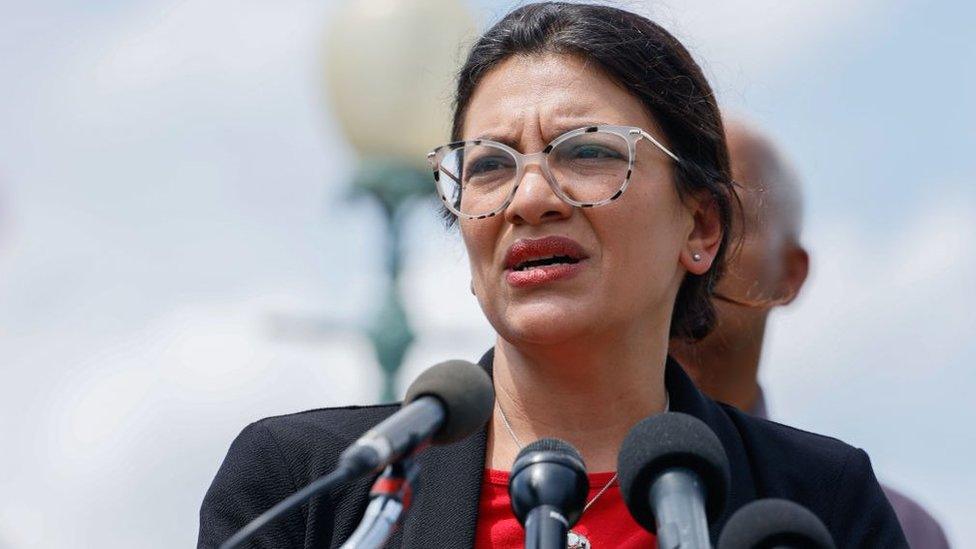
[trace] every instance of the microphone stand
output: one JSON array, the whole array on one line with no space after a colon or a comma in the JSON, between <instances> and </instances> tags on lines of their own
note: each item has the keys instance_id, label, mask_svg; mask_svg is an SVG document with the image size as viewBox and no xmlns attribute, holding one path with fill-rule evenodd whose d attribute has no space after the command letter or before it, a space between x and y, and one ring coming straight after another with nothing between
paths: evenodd
<instances>
[{"instance_id":1,"label":"microphone stand","mask_svg":"<svg viewBox=\"0 0 976 549\"><path fill-rule=\"evenodd\" d=\"M525 549L561 549L567 547L567 538L569 525L567 520L555 505L541 505L528 513L525 523Z\"/></svg>"},{"instance_id":2,"label":"microphone stand","mask_svg":"<svg viewBox=\"0 0 976 549\"><path fill-rule=\"evenodd\" d=\"M405 458L388 466L374 483L370 493L371 500L358 527L346 542L342 545L340 549L379 549L385 546L388 539L396 528L403 512L409 509L413 491L412 484L420 470L413 458Z\"/></svg>"},{"instance_id":3,"label":"microphone stand","mask_svg":"<svg viewBox=\"0 0 976 549\"><path fill-rule=\"evenodd\" d=\"M697 477L687 469L677 468L662 474L651 486L650 499L656 514L658 549L711 549L705 509L705 496L703 487Z\"/></svg>"}]
</instances>

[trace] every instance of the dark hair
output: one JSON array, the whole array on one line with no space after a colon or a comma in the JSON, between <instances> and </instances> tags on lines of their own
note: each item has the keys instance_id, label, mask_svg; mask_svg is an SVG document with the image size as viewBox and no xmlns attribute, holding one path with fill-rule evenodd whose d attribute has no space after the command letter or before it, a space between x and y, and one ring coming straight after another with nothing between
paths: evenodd
<instances>
[{"instance_id":1,"label":"dark hair","mask_svg":"<svg viewBox=\"0 0 976 549\"><path fill-rule=\"evenodd\" d=\"M720 114L712 91L699 67L681 43L657 24L639 15L608 6L551 2L542 2L521 7L511 12L481 36L473 46L458 76L451 139L460 141L467 107L480 81L494 67L511 56L554 53L575 55L595 65L640 100L659 125L670 148L682 160L674 165L675 182L680 196L709 197L718 209L723 229L723 239L711 269L703 275L687 274L678 292L671 321L670 337L696 341L708 334L715 324L715 313L711 299L712 291L723 270L731 217L731 179L728 152Z\"/></svg>"}]
</instances>

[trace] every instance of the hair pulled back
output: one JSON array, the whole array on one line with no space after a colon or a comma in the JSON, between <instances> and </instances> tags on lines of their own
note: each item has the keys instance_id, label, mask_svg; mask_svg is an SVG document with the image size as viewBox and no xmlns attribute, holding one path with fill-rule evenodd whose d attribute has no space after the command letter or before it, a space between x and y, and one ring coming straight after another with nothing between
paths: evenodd
<instances>
[{"instance_id":1,"label":"hair pulled back","mask_svg":"<svg viewBox=\"0 0 976 549\"><path fill-rule=\"evenodd\" d=\"M680 196L712 200L720 215L723 238L711 269L703 275L687 274L679 289L673 311L670 332L672 338L696 340L708 335L717 319L711 298L713 288L723 272L731 218L732 187L728 153L720 113L712 91L701 70L681 43L660 26L642 16L609 6L552 2L542 2L521 7L511 12L481 36L473 46L458 76L452 127L452 141L461 140L466 110L479 83L489 71L507 58L518 55L572 54L598 67L641 102L658 123L670 148L682 160L674 164L674 178Z\"/></svg>"}]
</instances>

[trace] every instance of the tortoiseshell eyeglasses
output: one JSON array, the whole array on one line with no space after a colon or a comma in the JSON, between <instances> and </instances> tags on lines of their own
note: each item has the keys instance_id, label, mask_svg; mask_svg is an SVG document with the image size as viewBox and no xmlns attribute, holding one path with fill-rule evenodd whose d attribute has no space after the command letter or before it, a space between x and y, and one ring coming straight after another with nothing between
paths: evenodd
<instances>
[{"instance_id":1,"label":"tortoiseshell eyeglasses","mask_svg":"<svg viewBox=\"0 0 976 549\"><path fill-rule=\"evenodd\" d=\"M436 148L428 154L427 159L433 173L439 196L449 210L461 218L480 219L498 215L512 202L527 165L538 163L554 193L567 203L582 208L601 206L618 199L627 189L634 167L637 143L644 138L676 162L680 162L677 156L646 131L638 127L607 125L598 125L571 130L554 139L540 153L524 154L503 143L483 139L453 142Z\"/></svg>"}]
</instances>

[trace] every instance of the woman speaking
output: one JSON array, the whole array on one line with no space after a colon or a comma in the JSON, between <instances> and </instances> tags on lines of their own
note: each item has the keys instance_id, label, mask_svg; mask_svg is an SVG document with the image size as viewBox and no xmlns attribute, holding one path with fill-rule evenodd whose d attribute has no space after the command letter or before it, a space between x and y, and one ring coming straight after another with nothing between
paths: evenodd
<instances>
[{"instance_id":1,"label":"woman speaking","mask_svg":"<svg viewBox=\"0 0 976 549\"><path fill-rule=\"evenodd\" d=\"M721 119L711 88L685 48L670 33L643 17L611 7L546 2L513 10L475 43L458 77L451 143L433 149L428 158L448 217L458 226L469 256L473 291L498 338L479 363L492 374L497 404L485 430L459 443L425 451L417 495L391 545L407 547L521 547L523 534L507 500L507 475L521 447L544 436L565 439L579 450L588 468L591 491L575 532L593 547L650 547L655 540L630 517L616 482L617 453L628 431L640 420L668 409L698 417L715 432L729 458L732 480L726 512L713 526L713 537L733 511L760 497L794 499L822 519L839 547L905 547L898 523L876 480L866 453L839 441L753 418L704 397L667 352L669 338L699 339L715 323L710 292L722 272L733 201L728 156ZM324 409L261 420L247 427L235 440L202 504L199 546L213 548L269 507L335 467L339 451L397 409L389 405ZM368 479L320 496L261 532L252 542L259 547L337 547L352 533L367 505Z\"/></svg>"}]
</instances>

